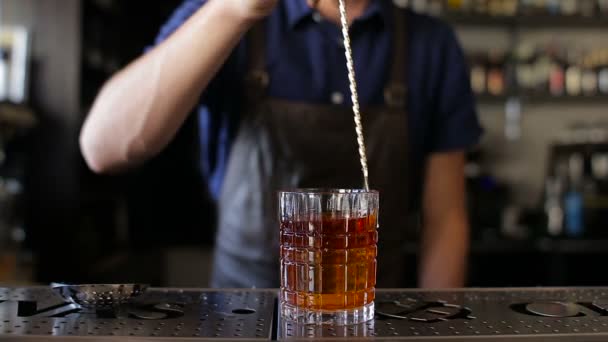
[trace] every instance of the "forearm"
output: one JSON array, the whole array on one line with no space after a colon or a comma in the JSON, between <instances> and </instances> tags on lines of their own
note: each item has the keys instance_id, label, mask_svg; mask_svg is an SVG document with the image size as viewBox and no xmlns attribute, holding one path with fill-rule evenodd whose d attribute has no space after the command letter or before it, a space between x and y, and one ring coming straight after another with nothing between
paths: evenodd
<instances>
[{"instance_id":1,"label":"forearm","mask_svg":"<svg viewBox=\"0 0 608 342\"><path fill-rule=\"evenodd\" d=\"M451 288L464 286L466 273L466 265L469 243L469 226L468 222L465 195L464 165L465 161L464 153L456 151L430 155L426 170L423 201L423 226L421 242L419 285L426 288Z\"/></svg>"},{"instance_id":2,"label":"forearm","mask_svg":"<svg viewBox=\"0 0 608 342\"><path fill-rule=\"evenodd\" d=\"M251 27L253 21L239 16L220 0L211 0L196 13L181 27L163 43L131 64L127 68L116 75L105 85L97 98L82 129L80 141L83 154L90 167L96 172L104 172L122 169L141 162L156 154L165 147L174 136L201 94L224 63L245 32Z\"/></svg>"},{"instance_id":3,"label":"forearm","mask_svg":"<svg viewBox=\"0 0 608 342\"><path fill-rule=\"evenodd\" d=\"M456 217L448 222L431 224L424 226L421 244L419 286L423 288L459 288L465 285L467 259L469 246L469 226L465 217Z\"/></svg>"}]
</instances>

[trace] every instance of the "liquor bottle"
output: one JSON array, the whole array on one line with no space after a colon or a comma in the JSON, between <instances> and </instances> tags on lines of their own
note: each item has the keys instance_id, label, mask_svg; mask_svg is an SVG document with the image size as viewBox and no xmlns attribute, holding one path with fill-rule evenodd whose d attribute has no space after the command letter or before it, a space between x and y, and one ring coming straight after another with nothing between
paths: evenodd
<instances>
[{"instance_id":1,"label":"liquor bottle","mask_svg":"<svg viewBox=\"0 0 608 342\"><path fill-rule=\"evenodd\" d=\"M471 67L471 85L474 92L479 95L485 94L487 89L486 86L486 70L485 61L478 56L472 58Z\"/></svg>"},{"instance_id":2,"label":"liquor bottle","mask_svg":"<svg viewBox=\"0 0 608 342\"><path fill-rule=\"evenodd\" d=\"M546 182L545 189L545 199L544 208L547 221L547 231L550 236L555 237L561 236L563 234L564 226L564 209L562 204L563 186L563 180L558 177L549 177Z\"/></svg>"},{"instance_id":3,"label":"liquor bottle","mask_svg":"<svg viewBox=\"0 0 608 342\"><path fill-rule=\"evenodd\" d=\"M10 83L10 53L6 49L0 48L0 102L8 100L9 87Z\"/></svg>"},{"instance_id":4,"label":"liquor bottle","mask_svg":"<svg viewBox=\"0 0 608 342\"><path fill-rule=\"evenodd\" d=\"M562 0L561 3L561 14L565 16L573 16L578 14L578 7L577 0Z\"/></svg>"},{"instance_id":5,"label":"liquor bottle","mask_svg":"<svg viewBox=\"0 0 608 342\"><path fill-rule=\"evenodd\" d=\"M543 52L539 56L534 64L534 90L538 93L546 93L550 80L552 68L554 63L550 56Z\"/></svg>"},{"instance_id":6,"label":"liquor bottle","mask_svg":"<svg viewBox=\"0 0 608 342\"><path fill-rule=\"evenodd\" d=\"M411 1L409 0L393 0L393 3L397 6L401 8L411 8Z\"/></svg>"},{"instance_id":7,"label":"liquor bottle","mask_svg":"<svg viewBox=\"0 0 608 342\"><path fill-rule=\"evenodd\" d=\"M581 68L577 65L570 65L566 71L566 91L569 96L576 96L580 95L581 91L581 81L582 75Z\"/></svg>"},{"instance_id":8,"label":"liquor bottle","mask_svg":"<svg viewBox=\"0 0 608 342\"><path fill-rule=\"evenodd\" d=\"M439 17L442 15L444 9L443 6L443 0L429 0L429 3L427 9L427 13L432 16Z\"/></svg>"},{"instance_id":9,"label":"liquor bottle","mask_svg":"<svg viewBox=\"0 0 608 342\"><path fill-rule=\"evenodd\" d=\"M474 11L478 14L483 15L487 15L489 10L489 0L476 0L474 6Z\"/></svg>"},{"instance_id":10,"label":"liquor bottle","mask_svg":"<svg viewBox=\"0 0 608 342\"><path fill-rule=\"evenodd\" d=\"M598 82L598 78L597 74L595 70L590 68L587 68L582 71L581 82L581 87L583 95L591 96L597 94Z\"/></svg>"},{"instance_id":11,"label":"liquor bottle","mask_svg":"<svg viewBox=\"0 0 608 342\"><path fill-rule=\"evenodd\" d=\"M550 15L559 15L560 13L560 0L547 0L546 3L545 8L546 6L546 12Z\"/></svg>"},{"instance_id":12,"label":"liquor bottle","mask_svg":"<svg viewBox=\"0 0 608 342\"><path fill-rule=\"evenodd\" d=\"M503 0L502 3L502 15L510 17L516 16L518 12L519 4L518 0Z\"/></svg>"},{"instance_id":13,"label":"liquor bottle","mask_svg":"<svg viewBox=\"0 0 608 342\"><path fill-rule=\"evenodd\" d=\"M598 73L598 88L600 93L603 94L608 94L608 66L603 66L605 67L601 67Z\"/></svg>"},{"instance_id":14,"label":"liquor bottle","mask_svg":"<svg viewBox=\"0 0 608 342\"><path fill-rule=\"evenodd\" d=\"M428 4L426 0L412 0L411 5L412 10L418 13L426 13L428 8L427 7Z\"/></svg>"},{"instance_id":15,"label":"liquor bottle","mask_svg":"<svg viewBox=\"0 0 608 342\"><path fill-rule=\"evenodd\" d=\"M505 91L505 72L504 74L505 58L503 52L489 52L489 59L487 75L487 90L489 94L495 96L499 96L504 95Z\"/></svg>"},{"instance_id":16,"label":"liquor bottle","mask_svg":"<svg viewBox=\"0 0 608 342\"><path fill-rule=\"evenodd\" d=\"M530 44L521 44L514 50L514 58L516 62L515 75L515 82L517 87L524 91L529 91L533 89L535 80L534 79L534 70L533 63L535 56L535 47Z\"/></svg>"},{"instance_id":17,"label":"liquor bottle","mask_svg":"<svg viewBox=\"0 0 608 342\"><path fill-rule=\"evenodd\" d=\"M488 5L488 13L492 16L501 16L503 15L502 10L502 1L498 0L489 0Z\"/></svg>"},{"instance_id":18,"label":"liquor bottle","mask_svg":"<svg viewBox=\"0 0 608 342\"><path fill-rule=\"evenodd\" d=\"M460 14L470 14L471 11L474 6L473 1L475 0L447 0L447 6L446 10Z\"/></svg>"},{"instance_id":19,"label":"liquor bottle","mask_svg":"<svg viewBox=\"0 0 608 342\"><path fill-rule=\"evenodd\" d=\"M608 181L608 152L602 152L596 151L592 156L591 162L592 170L593 177L598 181L603 182Z\"/></svg>"},{"instance_id":20,"label":"liquor bottle","mask_svg":"<svg viewBox=\"0 0 608 342\"><path fill-rule=\"evenodd\" d=\"M583 171L584 163L582 155L578 153L574 153L569 157L568 166L568 177L569 175L568 189L564 197L565 219L565 232L567 236L575 238L580 237L584 234L584 214L583 183Z\"/></svg>"},{"instance_id":21,"label":"liquor bottle","mask_svg":"<svg viewBox=\"0 0 608 342\"><path fill-rule=\"evenodd\" d=\"M447 3L447 9L450 11L459 12L463 11L464 7L464 0L447 0L446 5Z\"/></svg>"},{"instance_id":22,"label":"liquor bottle","mask_svg":"<svg viewBox=\"0 0 608 342\"><path fill-rule=\"evenodd\" d=\"M533 15L534 13L534 1L536 0L521 0L520 3L520 12L525 15Z\"/></svg>"},{"instance_id":23,"label":"liquor bottle","mask_svg":"<svg viewBox=\"0 0 608 342\"><path fill-rule=\"evenodd\" d=\"M596 13L596 6L597 4L595 0L579 0L579 10L580 14L584 17L594 17Z\"/></svg>"},{"instance_id":24,"label":"liquor bottle","mask_svg":"<svg viewBox=\"0 0 608 342\"><path fill-rule=\"evenodd\" d=\"M558 61L554 61L552 64L549 79L549 93L553 96L560 96L564 94L565 90L565 74L563 65Z\"/></svg>"}]
</instances>

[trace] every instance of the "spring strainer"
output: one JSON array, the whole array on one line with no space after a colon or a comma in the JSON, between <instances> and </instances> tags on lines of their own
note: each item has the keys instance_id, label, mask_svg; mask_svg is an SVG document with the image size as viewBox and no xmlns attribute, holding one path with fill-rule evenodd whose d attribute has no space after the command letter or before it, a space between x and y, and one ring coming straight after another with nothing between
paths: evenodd
<instances>
[{"instance_id":1,"label":"spring strainer","mask_svg":"<svg viewBox=\"0 0 608 342\"><path fill-rule=\"evenodd\" d=\"M122 305L130 303L134 298L139 296L145 292L149 285L142 284L85 284L77 285L53 283L51 286L54 292L58 294L67 301L78 305L83 308L99 310L110 309L116 308Z\"/></svg>"}]
</instances>

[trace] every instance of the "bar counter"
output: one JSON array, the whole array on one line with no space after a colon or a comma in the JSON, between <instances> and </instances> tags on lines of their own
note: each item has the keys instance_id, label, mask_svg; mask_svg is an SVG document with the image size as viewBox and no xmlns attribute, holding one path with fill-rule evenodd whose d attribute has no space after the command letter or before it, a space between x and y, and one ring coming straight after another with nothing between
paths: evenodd
<instances>
[{"instance_id":1,"label":"bar counter","mask_svg":"<svg viewBox=\"0 0 608 342\"><path fill-rule=\"evenodd\" d=\"M24 288L0 288L0 340L26 341L169 341L225 340L240 341L285 340L337 340L472 341L518 340L531 341L608 341L608 288L555 288L469 289L446 291L426 291L411 289L377 290L376 316L373 321L351 326L311 325L300 325L281 320L277 315L277 290L224 290L151 288L131 303L111 312L87 310L66 301L47 287L28 287Z\"/></svg>"}]
</instances>

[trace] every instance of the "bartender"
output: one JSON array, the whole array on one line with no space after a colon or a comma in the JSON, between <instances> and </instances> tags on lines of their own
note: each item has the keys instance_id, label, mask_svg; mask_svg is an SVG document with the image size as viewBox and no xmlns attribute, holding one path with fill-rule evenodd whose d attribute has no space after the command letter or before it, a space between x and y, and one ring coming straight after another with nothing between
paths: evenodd
<instances>
[{"instance_id":1,"label":"bartender","mask_svg":"<svg viewBox=\"0 0 608 342\"><path fill-rule=\"evenodd\" d=\"M136 167L163 150L192 111L200 118L201 169L218 204L219 218L211 286L272 288L279 285L278 226L276 220L276 190L287 188L316 187L361 188L362 182L358 158L344 48L340 28L337 0L185 0L162 29L154 46L108 81L98 96L80 134L81 151L90 168L97 173L113 173ZM402 287L404 278L414 275L404 267L402 248L406 240L420 238L419 286L431 289L464 286L469 230L466 211L464 169L466 150L476 144L481 134L463 55L453 31L439 20L395 7L390 0L347 0L347 8L368 153L371 187L381 192L378 264L378 287Z\"/></svg>"}]
</instances>

